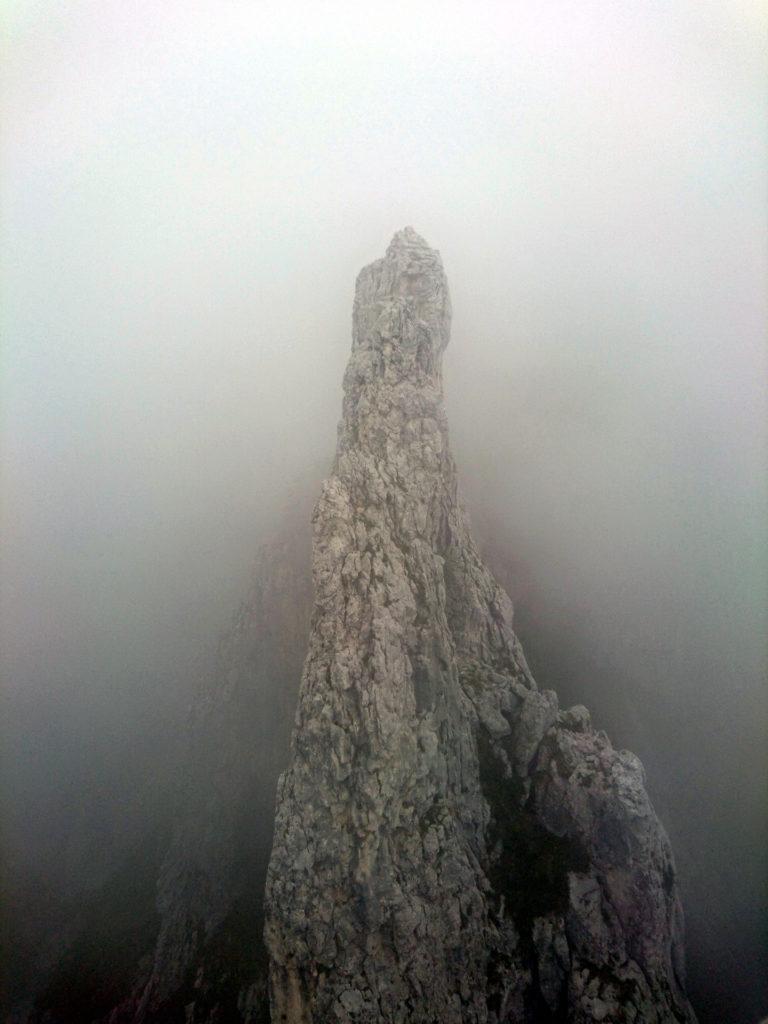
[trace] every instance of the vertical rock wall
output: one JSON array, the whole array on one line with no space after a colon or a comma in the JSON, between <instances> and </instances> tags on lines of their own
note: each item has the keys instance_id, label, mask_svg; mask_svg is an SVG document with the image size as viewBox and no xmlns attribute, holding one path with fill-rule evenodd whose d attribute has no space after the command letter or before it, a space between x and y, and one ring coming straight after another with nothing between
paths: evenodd
<instances>
[{"instance_id":1,"label":"vertical rock wall","mask_svg":"<svg viewBox=\"0 0 768 1024\"><path fill-rule=\"evenodd\" d=\"M335 464L314 511L315 602L289 767L279 781L274 842L267 879L266 920L273 1022L394 1022L609 1021L642 1023L695 1020L682 988L681 914L669 844L644 792L642 767L632 754L614 751L603 734L593 732L585 708L560 711L554 693L538 691L512 628L512 605L479 557L460 506L442 399L441 359L450 334L450 301L440 257L410 227L396 234L385 255L358 276L353 317L353 347L344 382L344 405Z\"/></svg>"}]
</instances>

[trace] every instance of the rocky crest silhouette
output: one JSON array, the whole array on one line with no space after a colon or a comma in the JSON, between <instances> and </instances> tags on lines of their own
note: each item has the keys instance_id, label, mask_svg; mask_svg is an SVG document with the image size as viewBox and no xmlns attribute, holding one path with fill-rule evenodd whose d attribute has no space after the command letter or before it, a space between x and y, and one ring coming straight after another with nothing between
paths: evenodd
<instances>
[{"instance_id":1,"label":"rocky crest silhouette","mask_svg":"<svg viewBox=\"0 0 768 1024\"><path fill-rule=\"evenodd\" d=\"M610 1021L619 1024L695 1023L684 989L682 915L670 845L645 792L642 766L634 754L614 750L582 706L560 711L555 693L538 690L512 627L512 604L478 555L460 502L442 400L441 358L450 334L450 302L440 256L409 227L396 234L385 256L360 272L355 292L353 337L336 458L314 512L314 611L302 509L286 520L279 538L262 550L251 591L221 652L219 676L195 709L186 793L159 881L160 931L132 996L112 1012L110 1024L259 1022L501 1024ZM287 737L302 675L290 757ZM272 841L274 786L279 793Z\"/></svg>"},{"instance_id":2,"label":"rocky crest silhouette","mask_svg":"<svg viewBox=\"0 0 768 1024\"><path fill-rule=\"evenodd\" d=\"M681 913L670 846L645 793L640 761L592 730L585 707L560 711L555 693L538 691L512 627L512 605L480 558L461 507L442 400L441 358L450 334L450 302L440 257L409 227L396 234L384 257L364 269L357 279L352 352L344 382L344 407L335 463L314 512L315 603L289 768L279 782L274 844L267 878L266 925L274 1022L491 1022L537 1020L656 1022L694 1019L682 987Z\"/></svg>"}]
</instances>

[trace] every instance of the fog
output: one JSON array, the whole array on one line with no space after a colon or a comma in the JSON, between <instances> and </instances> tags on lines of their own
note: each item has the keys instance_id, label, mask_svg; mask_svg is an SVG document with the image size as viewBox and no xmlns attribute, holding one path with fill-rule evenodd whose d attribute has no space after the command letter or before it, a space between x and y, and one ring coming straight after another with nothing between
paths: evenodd
<instances>
[{"instance_id":1,"label":"fog","mask_svg":"<svg viewBox=\"0 0 768 1024\"><path fill-rule=\"evenodd\" d=\"M472 519L505 575L539 682L592 707L597 721L644 759L651 794L676 847L688 920L692 995L702 1020L753 1021L768 1008L761 944L765 942L767 552L765 11L757 2L304 4L71 2L59 5L15 0L5 13L2 284L4 811L9 863L30 872L36 892L91 885L144 812L136 797L147 776L173 766L184 712L244 589L253 552L293 495L316 483L333 454L356 273L384 251L394 231L409 223L443 254L455 310L444 380L453 444Z\"/></svg>"}]
</instances>

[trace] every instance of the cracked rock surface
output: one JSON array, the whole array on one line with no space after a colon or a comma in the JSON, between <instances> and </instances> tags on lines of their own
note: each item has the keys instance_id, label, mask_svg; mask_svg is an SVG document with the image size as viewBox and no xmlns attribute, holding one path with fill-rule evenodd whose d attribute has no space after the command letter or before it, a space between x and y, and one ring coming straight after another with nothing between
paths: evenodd
<instances>
[{"instance_id":1,"label":"cracked rock surface","mask_svg":"<svg viewBox=\"0 0 768 1024\"><path fill-rule=\"evenodd\" d=\"M314 609L288 768L280 778L265 907L273 1022L497 1024L508 1022L602 1021L653 1024L696 1021L684 992L682 917L670 844L647 798L640 761L593 730L585 707L560 710L555 693L538 691L512 627L512 603L482 562L460 503L442 399L441 359L450 335L450 303L440 255L409 227L397 233L383 258L364 268L357 280L353 317L353 346L344 381L344 404L334 468L324 485L313 518Z\"/></svg>"}]
</instances>

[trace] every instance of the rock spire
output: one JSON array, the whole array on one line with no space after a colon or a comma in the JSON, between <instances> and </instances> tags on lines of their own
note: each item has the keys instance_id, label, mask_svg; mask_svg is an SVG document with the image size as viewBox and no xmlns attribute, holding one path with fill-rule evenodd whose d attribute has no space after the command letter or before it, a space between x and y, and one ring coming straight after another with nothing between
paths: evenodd
<instances>
[{"instance_id":1,"label":"rock spire","mask_svg":"<svg viewBox=\"0 0 768 1024\"><path fill-rule=\"evenodd\" d=\"M460 504L443 403L441 361L450 333L450 300L440 256L410 227L396 233L384 257L363 269L356 282L353 334L335 462L315 508L313 523L314 608L289 765L279 781L274 841L267 877L265 938L269 953L272 1019L275 1024L433 1024L500 1024L504 1022L606 1021L642 1024L696 1020L683 992L682 920L670 844L647 798L640 761L592 729L586 708L559 709L555 693L538 690L512 627L512 605L479 556Z\"/></svg>"}]
</instances>

